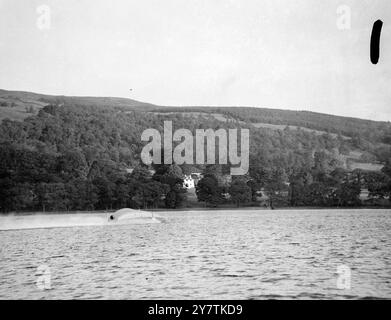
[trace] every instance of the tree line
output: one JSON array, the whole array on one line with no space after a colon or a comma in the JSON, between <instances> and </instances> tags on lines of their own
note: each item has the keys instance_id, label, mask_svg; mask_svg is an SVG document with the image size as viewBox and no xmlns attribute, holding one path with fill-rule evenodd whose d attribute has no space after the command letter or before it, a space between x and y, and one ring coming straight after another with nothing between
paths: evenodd
<instances>
[{"instance_id":1,"label":"tree line","mask_svg":"<svg viewBox=\"0 0 391 320\"><path fill-rule=\"evenodd\" d=\"M124 111L119 108L70 105L48 105L32 116L21 122L5 119L0 125L0 212L17 211L92 210L107 210L125 207L140 208L176 208L186 206L188 194L183 186L183 176L195 170L203 172L203 178L197 183L196 194L200 204L210 206L227 204L236 206L259 205L259 198L266 197L269 206L361 206L360 191L366 187L372 200L390 200L390 171L391 147L379 139L377 153L371 148L366 148L365 143L358 149L385 164L382 172L347 171L339 157L356 149L355 142L328 134L320 135L300 130L271 130L264 128L256 129L244 122L239 125L250 130L250 171L246 176L232 177L232 181L227 181L227 168L223 166L189 166L165 165L146 167L139 161L142 148L141 133L147 128L155 128L161 131L163 122L168 116L138 111ZM238 123L223 123L213 118L189 118L180 114L169 115L176 128L186 128L194 132L196 128L213 129L237 127Z\"/></svg>"}]
</instances>

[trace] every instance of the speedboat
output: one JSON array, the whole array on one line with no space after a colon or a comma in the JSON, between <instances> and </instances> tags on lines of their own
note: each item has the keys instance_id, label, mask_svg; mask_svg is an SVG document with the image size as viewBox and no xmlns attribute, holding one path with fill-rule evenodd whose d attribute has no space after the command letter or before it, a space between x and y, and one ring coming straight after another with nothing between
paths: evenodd
<instances>
[{"instance_id":1,"label":"speedboat","mask_svg":"<svg viewBox=\"0 0 391 320\"><path fill-rule=\"evenodd\" d=\"M163 220L159 217L155 217L153 213L151 212L126 208L124 208L109 214L107 219L108 223L118 224L149 223L159 223Z\"/></svg>"}]
</instances>

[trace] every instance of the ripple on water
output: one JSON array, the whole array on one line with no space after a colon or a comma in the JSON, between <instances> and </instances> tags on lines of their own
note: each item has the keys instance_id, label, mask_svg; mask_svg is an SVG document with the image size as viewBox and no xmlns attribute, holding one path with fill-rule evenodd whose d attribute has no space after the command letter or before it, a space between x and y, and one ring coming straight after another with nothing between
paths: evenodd
<instances>
[{"instance_id":1,"label":"ripple on water","mask_svg":"<svg viewBox=\"0 0 391 320\"><path fill-rule=\"evenodd\" d=\"M13 230L0 233L3 246L0 262L0 298L62 299L101 299L110 298L145 299L149 298L174 299L182 298L239 299L356 299L391 298L390 267L391 244L389 230L386 226L391 224L391 210L275 210L271 213L264 211L230 211L161 213L167 223L148 225L128 225L104 227L98 226L52 229ZM51 290L41 291L36 287L37 268L43 265L49 266L52 281ZM337 285L338 269L343 264L351 268L352 276L350 290L338 290Z\"/></svg>"}]
</instances>

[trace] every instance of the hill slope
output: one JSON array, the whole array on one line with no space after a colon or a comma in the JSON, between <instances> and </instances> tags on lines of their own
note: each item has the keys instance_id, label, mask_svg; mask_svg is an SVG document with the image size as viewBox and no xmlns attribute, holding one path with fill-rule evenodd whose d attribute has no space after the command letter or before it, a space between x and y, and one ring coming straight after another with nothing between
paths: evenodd
<instances>
[{"instance_id":1,"label":"hill slope","mask_svg":"<svg viewBox=\"0 0 391 320\"><path fill-rule=\"evenodd\" d=\"M228 119L250 123L257 127L268 127L271 129L282 129L288 125L292 128L298 127L304 129L309 129L314 132L319 131L320 134L327 132L351 138L362 136L369 141L383 142L387 143L391 142L391 122L386 122L376 121L347 117L338 116L307 111L297 111L265 108L243 107L165 107L165 108L153 110L161 114L174 113L182 113L195 116L204 115L209 115L221 120Z\"/></svg>"},{"instance_id":2,"label":"hill slope","mask_svg":"<svg viewBox=\"0 0 391 320\"><path fill-rule=\"evenodd\" d=\"M391 128L389 123L370 121L304 112L248 108L200 108L165 108L117 98L90 98L45 96L27 93L11 93L2 91L3 103L11 102L11 106L0 107L0 115L3 108L15 108L15 104L34 104L34 113L20 121L5 119L0 123L0 211L25 210L83 210L132 207L156 206L164 194L169 208L182 202L182 191L176 188L176 180L183 172L206 171L208 166L189 164L166 171L173 177L160 173L152 179L148 170L137 171L129 177L128 168L140 168L140 155L145 142L141 141L142 132L152 127L163 133L163 121L171 120L175 129L185 128L194 133L196 129L245 128L250 130L250 149L248 178L255 183L250 186L253 199L263 187L273 197L291 205L325 206L332 205L358 205L360 188L368 188L374 197L389 198L391 183L387 175L391 172L391 141L387 139ZM220 177L208 183L223 181L220 176L229 171L229 165L209 169ZM243 190L239 180L236 190ZM340 134L346 131L346 138ZM246 201L250 198L247 190ZM215 187L210 190L221 190Z\"/></svg>"},{"instance_id":3,"label":"hill slope","mask_svg":"<svg viewBox=\"0 0 391 320\"><path fill-rule=\"evenodd\" d=\"M119 109L125 111L151 111L157 114L165 114L170 115L178 113L186 116L199 117L211 116L223 122L233 121L251 124L258 128L268 128L274 130L281 130L288 125L292 129L299 129L309 130L317 134L329 133L347 138L363 137L365 141L391 143L391 123L324 114L307 111L297 111L277 109L246 107L178 107L160 106L125 98L107 97L88 97L48 95L21 91L9 91L0 89L0 120L7 118L20 121L31 115L36 115L40 109L46 105L52 104L57 105L72 105L82 107L89 106Z\"/></svg>"},{"instance_id":4,"label":"hill slope","mask_svg":"<svg viewBox=\"0 0 391 320\"><path fill-rule=\"evenodd\" d=\"M0 89L0 120L7 118L14 120L22 120L27 117L38 113L39 110L46 105L53 104L75 105L82 106L110 107L119 108L126 110L151 110L157 108L154 105L126 98L106 97L90 97L68 96L61 96L49 95L20 91L11 91Z\"/></svg>"}]
</instances>

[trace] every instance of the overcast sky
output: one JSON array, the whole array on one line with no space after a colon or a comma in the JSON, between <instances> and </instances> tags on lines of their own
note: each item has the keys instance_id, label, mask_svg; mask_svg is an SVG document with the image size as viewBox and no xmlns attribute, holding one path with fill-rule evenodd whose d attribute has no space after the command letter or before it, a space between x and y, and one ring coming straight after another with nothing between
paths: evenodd
<instances>
[{"instance_id":1,"label":"overcast sky","mask_svg":"<svg viewBox=\"0 0 391 320\"><path fill-rule=\"evenodd\" d=\"M61 0L0 0L0 88L52 94L126 97L162 105L198 105L253 106L312 111L379 120L391 120L391 0L385 0L284 0L139 0L135 1ZM378 19L383 20L380 60L377 65L371 64L369 53L370 36L373 24ZM342 30L337 27L337 7L347 4L351 10L351 28ZM48 5L50 12L50 25L43 20L42 5Z\"/></svg>"}]
</instances>

